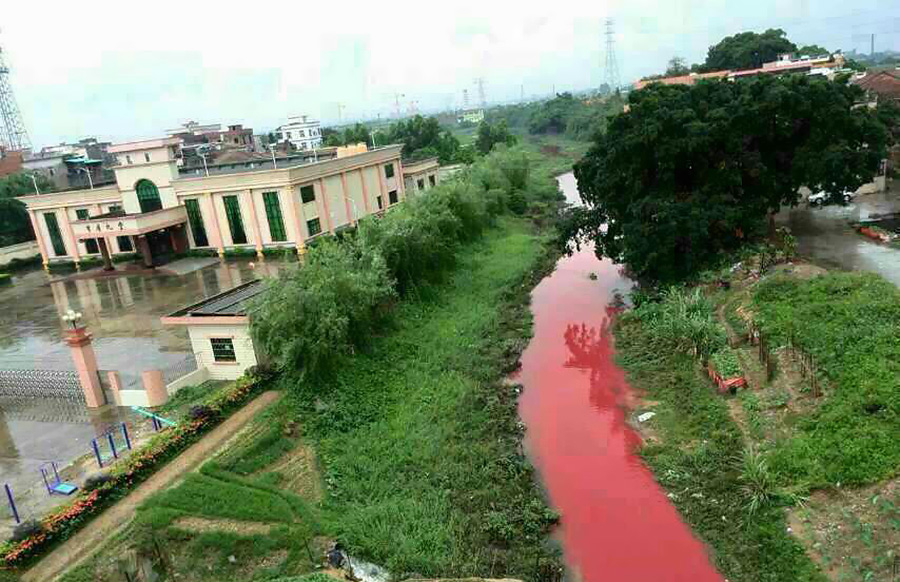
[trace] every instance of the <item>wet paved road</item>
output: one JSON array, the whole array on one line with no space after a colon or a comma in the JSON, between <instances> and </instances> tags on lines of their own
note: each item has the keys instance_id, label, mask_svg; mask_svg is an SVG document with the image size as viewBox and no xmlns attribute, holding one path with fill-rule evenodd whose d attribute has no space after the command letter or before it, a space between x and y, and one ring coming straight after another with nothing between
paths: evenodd
<instances>
[{"instance_id":1,"label":"wet paved road","mask_svg":"<svg viewBox=\"0 0 900 582\"><path fill-rule=\"evenodd\" d=\"M534 335L522 358L522 368L516 379L525 386L520 402L520 415L526 426L526 445L550 497L550 501L562 516L559 532L567 564L577 580L588 582L674 581L718 582L722 580L709 562L705 547L696 540L635 452L641 438L626 424L626 412L634 397L621 369L616 364L609 326L615 310L609 306L617 292L625 294L632 285L609 260L598 260L590 247L559 261L555 271L533 290ZM570 173L558 179L569 200L577 200L574 177ZM593 271L598 280L588 278Z\"/></svg>"},{"instance_id":2,"label":"wet paved road","mask_svg":"<svg viewBox=\"0 0 900 582\"><path fill-rule=\"evenodd\" d=\"M182 275L134 275L110 278L64 279L48 275L41 270L16 275L13 285L0 288L0 369L74 369L69 351L63 342L63 323L59 317L69 308L83 313L83 322L94 336L94 345L99 368L121 370L124 382L138 377L140 371L162 367L180 361L190 353L190 345L184 328L162 327L159 318L185 305L252 279L278 271L280 261L252 266L249 260L214 265ZM110 407L97 411L88 411L81 404L66 400L41 400L31 404L0 399L0 533L10 522L1 484L9 483L22 502L20 512L27 515L46 500L28 499L25 493L40 481L39 467L44 461L57 460L63 465L90 451L90 440L127 416L125 411Z\"/></svg>"},{"instance_id":3,"label":"wet paved road","mask_svg":"<svg viewBox=\"0 0 900 582\"><path fill-rule=\"evenodd\" d=\"M879 244L856 233L849 224L869 220L874 216L900 212L900 189L896 184L888 192L858 196L849 206L832 205L821 208L811 208L803 204L799 207L783 211L777 218L777 224L788 226L796 238L799 253L824 266L857 271L868 271L877 273L900 287L900 248Z\"/></svg>"}]
</instances>

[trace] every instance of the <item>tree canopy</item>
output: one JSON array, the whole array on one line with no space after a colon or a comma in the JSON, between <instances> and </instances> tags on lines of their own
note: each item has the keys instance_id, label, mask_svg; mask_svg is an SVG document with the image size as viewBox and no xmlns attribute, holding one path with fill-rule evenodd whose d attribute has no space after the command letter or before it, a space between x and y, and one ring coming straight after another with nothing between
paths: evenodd
<instances>
[{"instance_id":1,"label":"tree canopy","mask_svg":"<svg viewBox=\"0 0 900 582\"><path fill-rule=\"evenodd\" d=\"M365 143L371 147L372 141L370 132L367 126L357 122L354 126L346 127L341 131L333 128L324 128L322 133L325 146L342 146L350 144Z\"/></svg>"},{"instance_id":2,"label":"tree canopy","mask_svg":"<svg viewBox=\"0 0 900 582\"><path fill-rule=\"evenodd\" d=\"M0 177L0 247L6 246L34 239L32 226L24 205L13 197L35 194L34 183L29 175L21 172ZM54 184L41 174L36 175L37 185L41 193L46 193L54 191Z\"/></svg>"},{"instance_id":3,"label":"tree canopy","mask_svg":"<svg viewBox=\"0 0 900 582\"><path fill-rule=\"evenodd\" d=\"M604 130L607 118L621 111L625 101L618 94L601 99L584 100L576 98L570 93L564 92L552 99L531 106L527 124L528 131L532 134L564 134L574 139L586 140L591 138L594 132Z\"/></svg>"},{"instance_id":4,"label":"tree canopy","mask_svg":"<svg viewBox=\"0 0 900 582\"><path fill-rule=\"evenodd\" d=\"M516 136L510 133L505 120L500 120L495 123L491 123L484 121L479 124L477 137L475 145L478 152L484 155L488 154L496 144L504 144L508 146L516 145L517 140Z\"/></svg>"},{"instance_id":5,"label":"tree canopy","mask_svg":"<svg viewBox=\"0 0 900 582\"><path fill-rule=\"evenodd\" d=\"M401 120L391 126L387 132L386 139L391 143L403 143L403 157L414 160L432 157L438 157L440 164L464 161L471 161L460 146L459 140L448 131L443 129L436 118L417 115L406 120Z\"/></svg>"},{"instance_id":6,"label":"tree canopy","mask_svg":"<svg viewBox=\"0 0 900 582\"><path fill-rule=\"evenodd\" d=\"M753 32L744 32L729 36L709 48L705 62L700 68L705 71L711 71L729 69L741 69L760 68L763 63L776 60L778 55L784 53L797 52L797 46L787 38L784 29L769 29L760 34Z\"/></svg>"},{"instance_id":7,"label":"tree canopy","mask_svg":"<svg viewBox=\"0 0 900 582\"><path fill-rule=\"evenodd\" d=\"M800 186L829 191L833 196L871 180L885 154L886 130L875 111L852 107L863 95L858 87L805 76L772 77L761 76L736 82L704 81L692 86L653 85L629 95L630 112L613 117L606 133L596 135L591 151L574 168L584 207L573 210L566 227L567 240L593 240L597 254L627 265L640 280L679 281L705 266L722 252L736 248L755 233L760 233L768 213L798 202Z\"/></svg>"}]
</instances>

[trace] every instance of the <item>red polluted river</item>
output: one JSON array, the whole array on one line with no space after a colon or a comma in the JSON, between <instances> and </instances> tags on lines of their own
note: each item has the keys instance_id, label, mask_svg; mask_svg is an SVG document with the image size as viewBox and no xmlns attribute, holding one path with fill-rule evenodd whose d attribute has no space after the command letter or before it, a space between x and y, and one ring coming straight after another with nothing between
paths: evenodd
<instances>
[{"instance_id":1,"label":"red polluted river","mask_svg":"<svg viewBox=\"0 0 900 582\"><path fill-rule=\"evenodd\" d=\"M610 305L616 292L626 295L632 284L610 260L598 260L590 247L558 261L555 271L533 290L531 307L534 317L534 335L522 358L522 367L516 378L524 387L518 410L526 428L526 446L561 521L558 532L567 564L575 579L587 582L719 582L723 580L710 563L705 546L696 539L636 453L641 438L625 421L635 399L622 371L615 363L610 326L615 309ZM559 177L559 184L570 201L578 202L575 178L571 173Z\"/></svg>"}]
</instances>

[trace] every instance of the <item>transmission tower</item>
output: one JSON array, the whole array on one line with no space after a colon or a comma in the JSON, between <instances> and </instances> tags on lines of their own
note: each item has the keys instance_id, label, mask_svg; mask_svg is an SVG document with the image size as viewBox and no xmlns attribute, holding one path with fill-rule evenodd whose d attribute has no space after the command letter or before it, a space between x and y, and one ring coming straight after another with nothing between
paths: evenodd
<instances>
[{"instance_id":1,"label":"transmission tower","mask_svg":"<svg viewBox=\"0 0 900 582\"><path fill-rule=\"evenodd\" d=\"M479 97L480 105L483 109L486 105L486 102L484 86L485 81L483 77L478 77L474 81L478 88L478 93Z\"/></svg>"},{"instance_id":2,"label":"transmission tower","mask_svg":"<svg viewBox=\"0 0 900 582\"><path fill-rule=\"evenodd\" d=\"M22 150L31 148L31 144L20 113L9 80L9 70L3 57L2 46L0 46L0 146L9 150Z\"/></svg>"},{"instance_id":3,"label":"transmission tower","mask_svg":"<svg viewBox=\"0 0 900 582\"><path fill-rule=\"evenodd\" d=\"M470 109L469 108L469 98L468 89L463 89L463 108L466 110Z\"/></svg>"},{"instance_id":4,"label":"transmission tower","mask_svg":"<svg viewBox=\"0 0 900 582\"><path fill-rule=\"evenodd\" d=\"M604 80L610 91L614 91L620 87L620 79L614 44L614 20L608 17L605 21L605 57Z\"/></svg>"}]
</instances>

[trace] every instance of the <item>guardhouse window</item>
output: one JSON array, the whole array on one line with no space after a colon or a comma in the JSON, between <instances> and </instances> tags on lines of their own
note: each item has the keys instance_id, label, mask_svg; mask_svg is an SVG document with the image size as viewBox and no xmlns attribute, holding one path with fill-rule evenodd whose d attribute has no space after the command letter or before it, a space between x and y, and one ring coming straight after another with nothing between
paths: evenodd
<instances>
[{"instance_id":1,"label":"guardhouse window","mask_svg":"<svg viewBox=\"0 0 900 582\"><path fill-rule=\"evenodd\" d=\"M211 347L213 353L214 361L219 362L236 362L236 356L232 338L210 338Z\"/></svg>"}]
</instances>

